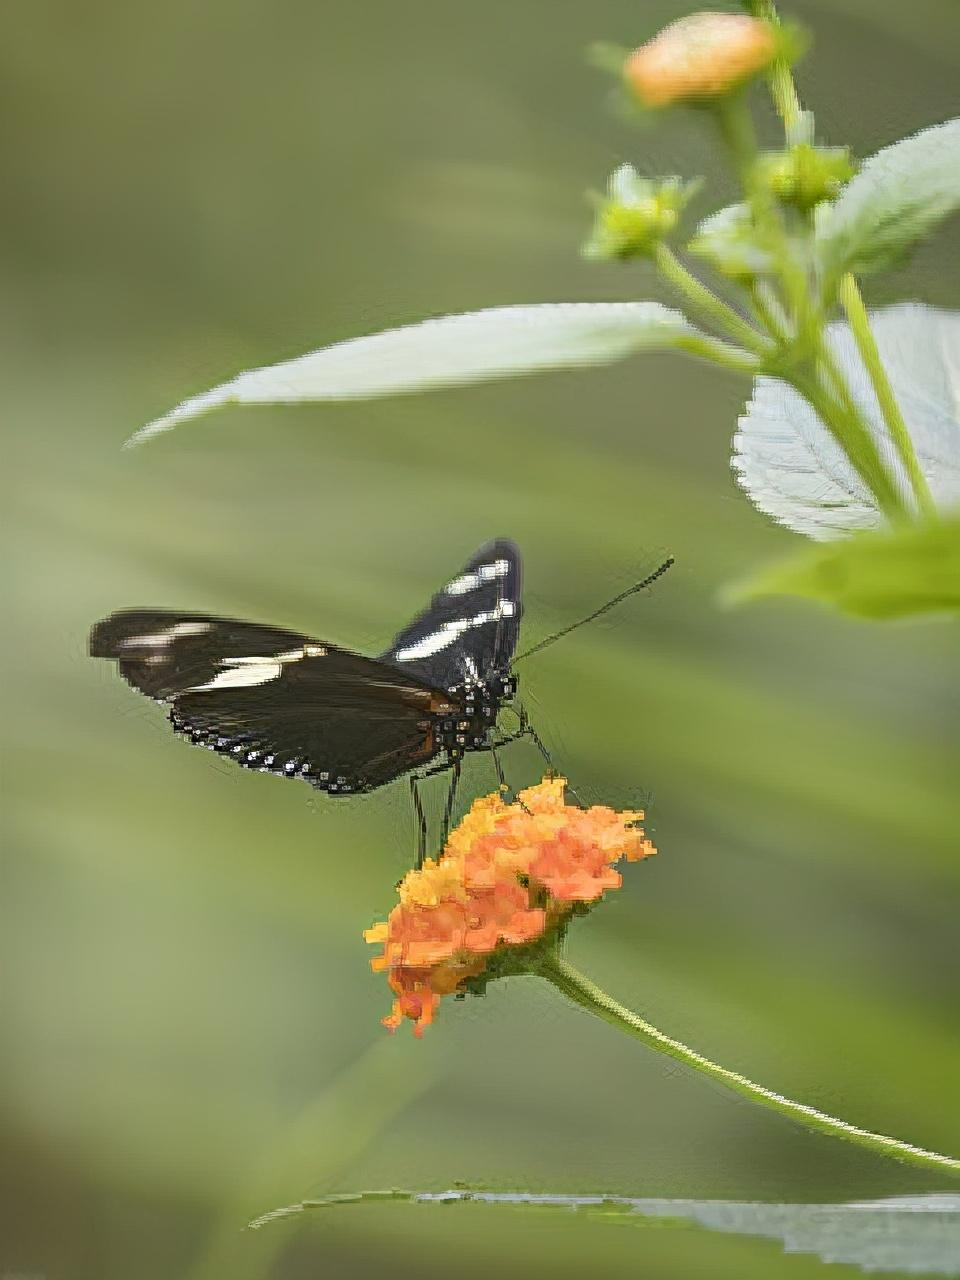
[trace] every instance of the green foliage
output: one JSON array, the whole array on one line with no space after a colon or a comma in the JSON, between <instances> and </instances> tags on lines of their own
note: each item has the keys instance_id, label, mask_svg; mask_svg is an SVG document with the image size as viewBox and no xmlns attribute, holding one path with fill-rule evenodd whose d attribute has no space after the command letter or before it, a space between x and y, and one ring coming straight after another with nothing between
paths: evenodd
<instances>
[{"instance_id":1,"label":"green foliage","mask_svg":"<svg viewBox=\"0 0 960 1280\"><path fill-rule=\"evenodd\" d=\"M818 260L826 278L835 279L846 270L858 273L877 272L894 263L941 220L960 206L960 118L921 131L881 150L864 163L858 175L852 179L834 205L823 210L817 244Z\"/></svg>"},{"instance_id":2,"label":"green foliage","mask_svg":"<svg viewBox=\"0 0 960 1280\"><path fill-rule=\"evenodd\" d=\"M960 472L953 459L960 454L960 430L951 383L951 352L960 349L960 314L917 304L902 303L864 315L861 307L850 313L856 327L842 321L828 326L824 337L834 365L847 386L879 451L891 462L891 443L902 436L908 444L898 482L905 490L910 476L906 461L935 495L925 506L940 505L945 512L960 505ZM733 468L756 507L796 532L815 539L842 538L867 529L884 527L884 519L825 423L807 399L780 379L758 378L734 439ZM900 403L907 409L909 426L898 416ZM852 278L844 280L844 298ZM898 413L883 412L893 404Z\"/></svg>"},{"instance_id":3,"label":"green foliage","mask_svg":"<svg viewBox=\"0 0 960 1280\"><path fill-rule=\"evenodd\" d=\"M882 1270L951 1277L960 1276L960 1196L948 1194L916 1195L850 1203L822 1204L745 1203L687 1199L640 1198L608 1195L540 1195L523 1191L503 1192L459 1188L444 1192L372 1191L340 1194L292 1204L265 1214L249 1224L254 1230L309 1211L393 1202L414 1205L498 1205L528 1213L547 1209L573 1211L600 1221L630 1223L636 1227L677 1225L689 1221L709 1231L779 1240L789 1254L811 1253L830 1263L845 1262L867 1272Z\"/></svg>"},{"instance_id":4,"label":"green foliage","mask_svg":"<svg viewBox=\"0 0 960 1280\"><path fill-rule=\"evenodd\" d=\"M566 303L500 307L435 319L342 342L283 363L250 370L223 384L188 400L137 432L128 443L134 444L228 403L264 404L369 399L439 387L469 384L539 370L609 363L639 351L676 347L698 333L679 312L652 301L615 303Z\"/></svg>"},{"instance_id":5,"label":"green foliage","mask_svg":"<svg viewBox=\"0 0 960 1280\"><path fill-rule=\"evenodd\" d=\"M727 593L732 602L740 602L775 595L794 595L827 603L846 613L870 619L904 618L919 615L960 612L960 521L914 525L890 531L863 533L839 543L819 546L768 568Z\"/></svg>"}]
</instances>

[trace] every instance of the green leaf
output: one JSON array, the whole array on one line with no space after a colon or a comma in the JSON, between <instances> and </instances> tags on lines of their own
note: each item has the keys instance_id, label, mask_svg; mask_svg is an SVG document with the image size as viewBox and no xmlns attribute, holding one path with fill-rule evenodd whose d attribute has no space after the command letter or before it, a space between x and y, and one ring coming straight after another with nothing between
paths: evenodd
<instances>
[{"instance_id":1,"label":"green leaf","mask_svg":"<svg viewBox=\"0 0 960 1280\"><path fill-rule=\"evenodd\" d=\"M952 119L888 146L866 161L833 206L823 205L818 234L818 257L824 274L832 280L846 271L861 273L879 270L891 264L943 218L960 206L960 119Z\"/></svg>"},{"instance_id":2,"label":"green leaf","mask_svg":"<svg viewBox=\"0 0 960 1280\"><path fill-rule=\"evenodd\" d=\"M279 1208L248 1224L255 1229L315 1209L337 1210L352 1205L392 1202L443 1205L467 1203L508 1206L523 1210L556 1209L585 1213L595 1220L673 1225L694 1225L717 1232L779 1240L787 1253L812 1254L827 1262L852 1264L867 1272L895 1271L952 1277L960 1277L960 1195L948 1193L893 1197L879 1200L828 1204L792 1204L609 1196L477 1191L459 1188L443 1192L374 1191L332 1196Z\"/></svg>"},{"instance_id":3,"label":"green leaf","mask_svg":"<svg viewBox=\"0 0 960 1280\"><path fill-rule=\"evenodd\" d=\"M285 362L251 370L188 400L136 432L127 444L135 444L227 403L285 403L376 398L437 387L460 385L547 369L610 363L641 350L673 348L697 333L681 313L654 302L544 304L496 307L478 312L450 315L341 342Z\"/></svg>"},{"instance_id":4,"label":"green leaf","mask_svg":"<svg viewBox=\"0 0 960 1280\"><path fill-rule=\"evenodd\" d=\"M774 595L792 595L818 600L847 613L866 618L885 619L933 613L954 613L960 611L960 520L917 525L892 531L861 533L841 543L825 544L780 562L727 591L727 599L733 604Z\"/></svg>"},{"instance_id":5,"label":"green leaf","mask_svg":"<svg viewBox=\"0 0 960 1280\"><path fill-rule=\"evenodd\" d=\"M754 226L749 207L745 204L735 204L720 209L701 222L696 235L687 246L688 250L709 260L722 273L733 279L746 280L769 273L774 267L773 255L761 244L761 237Z\"/></svg>"},{"instance_id":6,"label":"green leaf","mask_svg":"<svg viewBox=\"0 0 960 1280\"><path fill-rule=\"evenodd\" d=\"M875 500L809 402L785 382L764 376L755 380L753 395L734 435L732 465L739 483L757 507L782 524L813 539L828 541L886 524ZM903 302L870 314L870 324L893 391L906 422L915 454L939 511L947 514L960 507L960 407L954 383L960 352L960 313ZM909 480L889 438L875 392L848 323L840 322L828 326L826 338L860 413L908 505L912 505Z\"/></svg>"}]
</instances>

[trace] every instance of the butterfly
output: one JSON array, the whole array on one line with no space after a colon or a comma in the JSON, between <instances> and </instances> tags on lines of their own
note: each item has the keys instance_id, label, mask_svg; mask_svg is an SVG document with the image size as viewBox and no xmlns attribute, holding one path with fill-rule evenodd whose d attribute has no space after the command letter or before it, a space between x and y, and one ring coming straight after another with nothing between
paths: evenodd
<instances>
[{"instance_id":1,"label":"butterfly","mask_svg":"<svg viewBox=\"0 0 960 1280\"><path fill-rule=\"evenodd\" d=\"M413 771L411 788L420 828L419 862L424 856L426 825L416 783L430 772L453 771L444 820L445 837L465 753L492 750L503 783L495 748L531 732L521 712L516 734L497 737L498 715L517 695L517 678L511 671L522 615L521 556L513 541L498 539L485 544L375 659L303 633L254 622L197 613L133 609L113 613L93 626L88 644L91 656L116 660L123 679L167 708L173 729L195 745L206 747L248 769L302 780L332 797L368 792Z\"/></svg>"}]
</instances>

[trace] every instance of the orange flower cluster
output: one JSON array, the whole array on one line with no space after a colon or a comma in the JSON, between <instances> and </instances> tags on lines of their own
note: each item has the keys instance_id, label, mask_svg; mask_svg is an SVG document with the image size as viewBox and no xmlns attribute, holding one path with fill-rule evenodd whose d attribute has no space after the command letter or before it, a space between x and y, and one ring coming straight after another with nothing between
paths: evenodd
<instances>
[{"instance_id":1,"label":"orange flower cluster","mask_svg":"<svg viewBox=\"0 0 960 1280\"><path fill-rule=\"evenodd\" d=\"M382 1021L393 1030L406 1017L414 1021L417 1036L431 1022L441 996L457 993L468 980L492 975L495 957L498 972L508 972L511 959L516 961L515 973L527 967L521 954L510 949L529 947L560 929L576 906L596 902L606 890L619 887L623 879L613 864L623 857L634 861L656 852L637 824L644 814L595 806L586 810L564 803L564 778L549 778L520 794L518 802L506 805L498 793L478 799L450 837L442 858L409 872L399 886L399 902L385 922L374 925L363 937L384 949L370 962L375 971L386 971L396 997L391 1014Z\"/></svg>"}]
</instances>

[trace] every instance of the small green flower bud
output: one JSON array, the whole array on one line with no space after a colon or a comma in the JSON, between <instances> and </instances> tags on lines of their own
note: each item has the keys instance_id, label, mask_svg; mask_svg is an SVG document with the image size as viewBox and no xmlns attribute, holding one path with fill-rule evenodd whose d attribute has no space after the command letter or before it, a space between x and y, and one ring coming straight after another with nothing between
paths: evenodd
<instances>
[{"instance_id":1,"label":"small green flower bud","mask_svg":"<svg viewBox=\"0 0 960 1280\"><path fill-rule=\"evenodd\" d=\"M758 160L755 171L757 181L781 201L806 211L825 201L835 199L846 181L853 176L855 168L847 148L823 148L800 142L784 152L768 153Z\"/></svg>"},{"instance_id":2,"label":"small green flower bud","mask_svg":"<svg viewBox=\"0 0 960 1280\"><path fill-rule=\"evenodd\" d=\"M697 183L685 183L678 177L655 180L641 178L631 165L625 164L612 174L608 184L608 195L597 199L597 210L592 236L582 249L585 257L596 259L627 259L651 254L657 243L671 234L678 224L680 212L697 187Z\"/></svg>"}]
</instances>

